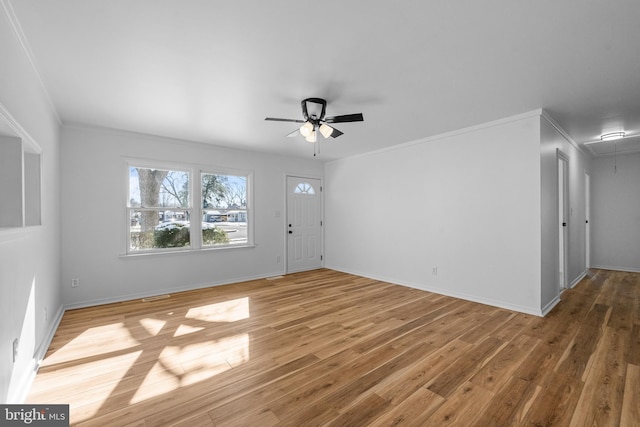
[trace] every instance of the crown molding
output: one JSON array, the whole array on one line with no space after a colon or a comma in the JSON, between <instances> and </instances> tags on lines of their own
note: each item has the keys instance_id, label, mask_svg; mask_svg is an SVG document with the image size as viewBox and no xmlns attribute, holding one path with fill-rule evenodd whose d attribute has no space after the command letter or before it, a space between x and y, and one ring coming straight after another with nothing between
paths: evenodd
<instances>
[{"instance_id":1,"label":"crown molding","mask_svg":"<svg viewBox=\"0 0 640 427\"><path fill-rule=\"evenodd\" d=\"M13 135L20 138L27 149L27 151L38 153L42 153L42 149L40 146L31 136L13 117L1 102L0 104L0 125L4 124Z\"/></svg>"},{"instance_id":2,"label":"crown molding","mask_svg":"<svg viewBox=\"0 0 640 427\"><path fill-rule=\"evenodd\" d=\"M593 157L590 152L589 152L579 145L549 114L545 109L541 109L541 115L550 125L554 127L557 132L561 134L561 136L582 154L588 158L592 158Z\"/></svg>"},{"instance_id":3,"label":"crown molding","mask_svg":"<svg viewBox=\"0 0 640 427\"><path fill-rule=\"evenodd\" d=\"M544 114L542 109L536 109L531 111L491 121L439 134L433 136L425 137L399 144L359 154L329 161L324 164L336 163L348 159L353 159L392 151L435 141L485 129L500 126L509 123L533 117L539 117Z\"/></svg>"},{"instance_id":4,"label":"crown molding","mask_svg":"<svg viewBox=\"0 0 640 427\"><path fill-rule=\"evenodd\" d=\"M32 68L35 75L40 84L42 90L51 111L55 119L59 125L62 124L62 121L52 100L52 99L39 71L36 60L25 35L19 20L15 12L10 0L0 0L0 4L15 35L20 44L23 51Z\"/></svg>"}]
</instances>

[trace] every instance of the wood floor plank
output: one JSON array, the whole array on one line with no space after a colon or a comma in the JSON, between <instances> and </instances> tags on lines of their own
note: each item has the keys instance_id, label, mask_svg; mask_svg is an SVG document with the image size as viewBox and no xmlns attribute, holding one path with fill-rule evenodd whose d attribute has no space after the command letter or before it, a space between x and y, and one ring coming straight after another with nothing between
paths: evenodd
<instances>
[{"instance_id":1,"label":"wood floor plank","mask_svg":"<svg viewBox=\"0 0 640 427\"><path fill-rule=\"evenodd\" d=\"M471 377L471 382L493 392L497 392L509 379L512 373L538 344L540 340L524 335L520 335L506 345Z\"/></svg>"},{"instance_id":2,"label":"wood floor plank","mask_svg":"<svg viewBox=\"0 0 640 427\"><path fill-rule=\"evenodd\" d=\"M499 327L504 325L511 318L515 316L515 313L504 310L499 310L490 315L485 321L480 323L477 327L472 328L459 338L462 340L474 344L480 341L485 337L489 335Z\"/></svg>"},{"instance_id":3,"label":"wood floor plank","mask_svg":"<svg viewBox=\"0 0 640 427\"><path fill-rule=\"evenodd\" d=\"M319 360L312 355L308 355L289 363L279 366L265 374L239 381L217 391L206 391L203 395L187 396L184 408L177 410L171 406L165 409L155 411L145 417L153 425L163 425L181 418L181 411L190 412L207 410L215 424L234 421L239 414L246 413L247 408L255 408L261 401L268 401L285 392L293 381L290 377L296 373L300 373L305 366L313 365L317 369ZM350 355L346 352L341 355L347 361ZM197 386L193 391L197 393Z\"/></svg>"},{"instance_id":4,"label":"wood floor plank","mask_svg":"<svg viewBox=\"0 0 640 427\"><path fill-rule=\"evenodd\" d=\"M255 410L247 409L241 418L236 418L223 422L217 422L213 425L217 427L241 427L252 426L269 427L278 425L280 421L269 409Z\"/></svg>"},{"instance_id":5,"label":"wood floor plank","mask_svg":"<svg viewBox=\"0 0 640 427\"><path fill-rule=\"evenodd\" d=\"M361 368L357 375L352 374L356 371L350 368L348 372L342 372L340 376L333 378L323 378L320 382L314 383L311 389L303 389L300 393L288 396L283 400L277 401L268 406L282 421L292 425L296 425L312 417L316 411L315 406L322 406L331 411L340 411L357 400L359 397L403 365L415 361L432 348L429 344L420 343L391 357L381 357L376 354L389 349L384 348L361 357L375 361L361 364ZM292 402L301 402L305 407L300 411L291 411ZM353 375L348 381L344 381L343 375Z\"/></svg>"},{"instance_id":6,"label":"wood floor plank","mask_svg":"<svg viewBox=\"0 0 640 427\"><path fill-rule=\"evenodd\" d=\"M532 316L335 271L323 269L287 275L274 280L257 280L173 294L168 298L151 302L131 301L65 312L27 398L29 403L69 403L72 426L234 426L371 425L375 426L476 425L640 425L638 404L640 389L640 274L591 269L574 288L563 291L560 303L544 318Z\"/></svg>"},{"instance_id":7,"label":"wood floor plank","mask_svg":"<svg viewBox=\"0 0 640 427\"><path fill-rule=\"evenodd\" d=\"M444 398L422 387L407 396L396 406L387 411L371 423L371 427L381 427L392 426L397 427L415 425L427 425L426 420L445 402Z\"/></svg>"},{"instance_id":8,"label":"wood floor plank","mask_svg":"<svg viewBox=\"0 0 640 427\"><path fill-rule=\"evenodd\" d=\"M578 332L567 348L558 363L556 370L564 373L564 375L575 378L580 378L583 374L592 356L598 342L602 334L602 328L585 324L581 326Z\"/></svg>"},{"instance_id":9,"label":"wood floor plank","mask_svg":"<svg viewBox=\"0 0 640 427\"><path fill-rule=\"evenodd\" d=\"M638 323L633 325L630 335L630 344L625 355L626 362L632 364L636 365L640 365L640 323Z\"/></svg>"},{"instance_id":10,"label":"wood floor plank","mask_svg":"<svg viewBox=\"0 0 640 427\"><path fill-rule=\"evenodd\" d=\"M471 345L458 340L448 342L429 355L427 355L401 371L393 380L376 388L376 393L388 400L394 405L400 405L417 391L421 389L454 361L468 350ZM430 391L429 394L436 394Z\"/></svg>"},{"instance_id":11,"label":"wood floor plank","mask_svg":"<svg viewBox=\"0 0 640 427\"><path fill-rule=\"evenodd\" d=\"M214 426L213 422L207 413L201 413L191 417L186 417L182 419L175 423L169 425L166 427L210 427Z\"/></svg>"},{"instance_id":12,"label":"wood floor plank","mask_svg":"<svg viewBox=\"0 0 640 427\"><path fill-rule=\"evenodd\" d=\"M622 426L640 426L640 366L629 364L627 367L624 389L623 406L622 404L620 424Z\"/></svg>"},{"instance_id":13,"label":"wood floor plank","mask_svg":"<svg viewBox=\"0 0 640 427\"><path fill-rule=\"evenodd\" d=\"M485 362L499 351L505 343L493 337L488 337L479 344L473 347L445 369L443 372L436 376L427 388L445 398L449 397L452 392L457 389L471 377Z\"/></svg>"},{"instance_id":14,"label":"wood floor plank","mask_svg":"<svg viewBox=\"0 0 640 427\"><path fill-rule=\"evenodd\" d=\"M615 426L620 425L620 419L623 397L626 365L624 361L624 350L628 341L628 329L615 329L607 326L594 354L593 363L589 369L588 375L584 377L584 386L573 417L571 422L572 426L583 426L589 424L601 426Z\"/></svg>"},{"instance_id":15,"label":"wood floor plank","mask_svg":"<svg viewBox=\"0 0 640 427\"><path fill-rule=\"evenodd\" d=\"M431 415L425 421L422 425L429 426L471 426L475 421L484 411L484 409L494 397L493 393L467 381L452 392L450 397Z\"/></svg>"},{"instance_id":16,"label":"wood floor plank","mask_svg":"<svg viewBox=\"0 0 640 427\"><path fill-rule=\"evenodd\" d=\"M544 380L542 387L534 401L527 412L523 425L546 426L569 426L576 407L583 386L582 382L578 379L564 375L553 370Z\"/></svg>"},{"instance_id":17,"label":"wood floor plank","mask_svg":"<svg viewBox=\"0 0 640 427\"><path fill-rule=\"evenodd\" d=\"M510 377L510 381L497 391L495 398L490 401L486 408L479 417L475 420L474 427L497 426L508 426L520 424L523 420L529 404L535 395L536 387L534 383L515 377Z\"/></svg>"},{"instance_id":18,"label":"wood floor plank","mask_svg":"<svg viewBox=\"0 0 640 427\"><path fill-rule=\"evenodd\" d=\"M341 414L326 425L329 427L364 427L369 425L371 421L384 411L389 406L389 402L374 393L359 402L352 408Z\"/></svg>"}]
</instances>

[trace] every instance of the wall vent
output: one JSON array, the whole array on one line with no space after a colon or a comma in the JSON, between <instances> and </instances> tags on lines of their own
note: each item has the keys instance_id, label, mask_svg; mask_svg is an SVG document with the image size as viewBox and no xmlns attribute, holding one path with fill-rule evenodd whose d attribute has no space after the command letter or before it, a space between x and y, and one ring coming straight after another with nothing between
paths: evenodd
<instances>
[{"instance_id":1,"label":"wall vent","mask_svg":"<svg viewBox=\"0 0 640 427\"><path fill-rule=\"evenodd\" d=\"M142 299L143 302L149 302L166 299L170 298L170 295L168 294L163 294L165 295L160 295L148 297Z\"/></svg>"}]
</instances>

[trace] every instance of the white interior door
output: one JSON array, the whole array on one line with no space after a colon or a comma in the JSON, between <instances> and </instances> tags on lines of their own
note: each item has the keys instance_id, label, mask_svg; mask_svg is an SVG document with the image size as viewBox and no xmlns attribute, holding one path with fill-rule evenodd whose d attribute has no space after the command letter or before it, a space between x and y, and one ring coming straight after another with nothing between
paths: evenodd
<instances>
[{"instance_id":1,"label":"white interior door","mask_svg":"<svg viewBox=\"0 0 640 427\"><path fill-rule=\"evenodd\" d=\"M590 175L585 171L585 269L590 268Z\"/></svg>"},{"instance_id":2,"label":"white interior door","mask_svg":"<svg viewBox=\"0 0 640 427\"><path fill-rule=\"evenodd\" d=\"M316 269L322 267L322 206L321 179L287 176L287 272L292 272Z\"/></svg>"},{"instance_id":3,"label":"white interior door","mask_svg":"<svg viewBox=\"0 0 640 427\"><path fill-rule=\"evenodd\" d=\"M567 283L568 279L567 265L568 261L568 210L569 206L568 189L568 158L558 151L558 232L558 284L559 292L568 287Z\"/></svg>"}]
</instances>

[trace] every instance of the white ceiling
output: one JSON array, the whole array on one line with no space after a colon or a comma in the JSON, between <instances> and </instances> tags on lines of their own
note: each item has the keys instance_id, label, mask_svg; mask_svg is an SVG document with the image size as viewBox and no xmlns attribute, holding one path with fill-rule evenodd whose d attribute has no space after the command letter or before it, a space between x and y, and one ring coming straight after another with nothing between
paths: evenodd
<instances>
[{"instance_id":1,"label":"white ceiling","mask_svg":"<svg viewBox=\"0 0 640 427\"><path fill-rule=\"evenodd\" d=\"M264 122L265 116L301 118L300 100L309 96L328 99L327 116L363 112L365 122L335 125L346 134L337 139L321 142L321 160L328 160L374 150L542 108L578 143L594 141L603 133L624 130L629 136L640 135L640 0L601 1L595 0L392 1L372 0L329 1L97 0L1 0L21 26L35 65L62 121L107 127L228 146L308 157L314 150L302 137L283 138L296 127L294 123Z\"/></svg>"}]
</instances>

